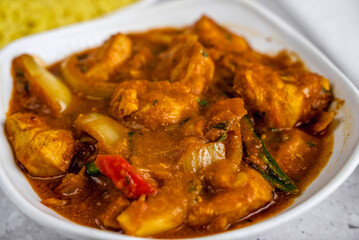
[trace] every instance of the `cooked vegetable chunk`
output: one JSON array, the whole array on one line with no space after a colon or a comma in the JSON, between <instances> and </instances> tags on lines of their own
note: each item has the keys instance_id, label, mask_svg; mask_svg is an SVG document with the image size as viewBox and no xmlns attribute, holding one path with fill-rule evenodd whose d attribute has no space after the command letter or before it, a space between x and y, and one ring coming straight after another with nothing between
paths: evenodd
<instances>
[{"instance_id":1,"label":"cooked vegetable chunk","mask_svg":"<svg viewBox=\"0 0 359 240\"><path fill-rule=\"evenodd\" d=\"M73 55L66 59L61 65L62 74L67 84L76 90L82 92L88 97L103 98L111 98L112 95L117 85L115 82L110 82L111 78L117 67L124 63L132 54L132 44L130 39L126 35L120 34L116 34L106 41L104 45L91 51Z\"/></svg>"},{"instance_id":2,"label":"cooked vegetable chunk","mask_svg":"<svg viewBox=\"0 0 359 240\"><path fill-rule=\"evenodd\" d=\"M182 162L183 167L184 171L195 172L214 163L214 162L225 159L225 145L221 142L216 142L200 145L195 145L186 150L181 156L179 161Z\"/></svg>"},{"instance_id":3,"label":"cooked vegetable chunk","mask_svg":"<svg viewBox=\"0 0 359 240\"><path fill-rule=\"evenodd\" d=\"M67 130L59 129L53 129L47 125L46 120L40 117L30 113L17 113L7 118L5 126L8 135L11 141L15 151L17 160L23 165L31 176L44 177L54 176L66 173L71 163L72 158L74 154L75 142L71 132Z\"/></svg>"},{"instance_id":4,"label":"cooked vegetable chunk","mask_svg":"<svg viewBox=\"0 0 359 240\"><path fill-rule=\"evenodd\" d=\"M154 129L159 126L163 126L180 122L188 117L197 113L199 108L195 95L191 93L189 88L179 83L171 83L167 81L153 82L142 80L136 80L134 81L126 81L121 83L116 90L110 103L111 107L110 110L113 116L119 119L123 118L133 128L145 128Z\"/></svg>"},{"instance_id":5,"label":"cooked vegetable chunk","mask_svg":"<svg viewBox=\"0 0 359 240\"><path fill-rule=\"evenodd\" d=\"M101 220L105 227L109 227L114 229L118 229L121 227L120 226L116 218L128 207L130 202L129 201L125 196L121 195L114 201L109 204L105 210L99 217L100 221Z\"/></svg>"},{"instance_id":6,"label":"cooked vegetable chunk","mask_svg":"<svg viewBox=\"0 0 359 240\"><path fill-rule=\"evenodd\" d=\"M123 191L124 195L129 198L136 199L143 195L148 195L155 194L158 190L148 181L133 167L121 156L99 155L96 160L95 163L103 174L107 176L112 180L116 187Z\"/></svg>"},{"instance_id":7,"label":"cooked vegetable chunk","mask_svg":"<svg viewBox=\"0 0 359 240\"><path fill-rule=\"evenodd\" d=\"M254 210L264 206L270 202L273 196L273 189L269 183L256 171L250 168L246 168L242 170L249 177L246 184L242 187L234 190L223 191L216 194L212 198L205 199L197 205L190 209L187 221L190 226L201 226L210 224L210 227L225 229L228 225L230 223L245 217Z\"/></svg>"},{"instance_id":8,"label":"cooked vegetable chunk","mask_svg":"<svg viewBox=\"0 0 359 240\"><path fill-rule=\"evenodd\" d=\"M14 59L13 63L16 74L21 74L25 79L28 83L29 90L32 94L37 96L42 102L47 104L50 108L55 116L59 116L67 109L71 102L72 96L70 90L61 81L45 68L44 64L40 62L40 60L26 54L24 54Z\"/></svg>"},{"instance_id":9,"label":"cooked vegetable chunk","mask_svg":"<svg viewBox=\"0 0 359 240\"><path fill-rule=\"evenodd\" d=\"M309 121L320 111L327 107L331 99L330 87L329 82L326 78L313 73L305 72L294 73L283 76L281 73L261 64L255 63L244 67L239 70L234 81L234 88L244 100L248 109L253 113L257 113L263 117L268 127L277 128L290 128L294 126L298 123L305 123Z\"/></svg>"},{"instance_id":10,"label":"cooked vegetable chunk","mask_svg":"<svg viewBox=\"0 0 359 240\"><path fill-rule=\"evenodd\" d=\"M98 141L98 146L100 153L104 153L118 155L122 155L128 158L129 152L129 138L128 134L129 130L124 126L115 120L105 115L93 112L85 115L81 114L75 122L75 127L80 130L88 133Z\"/></svg>"}]
</instances>

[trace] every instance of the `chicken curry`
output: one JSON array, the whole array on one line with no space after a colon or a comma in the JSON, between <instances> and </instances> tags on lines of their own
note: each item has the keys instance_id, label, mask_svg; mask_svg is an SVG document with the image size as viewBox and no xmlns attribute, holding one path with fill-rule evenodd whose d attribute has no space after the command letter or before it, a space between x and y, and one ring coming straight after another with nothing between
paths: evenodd
<instances>
[{"instance_id":1,"label":"chicken curry","mask_svg":"<svg viewBox=\"0 0 359 240\"><path fill-rule=\"evenodd\" d=\"M332 134L326 133L335 113L327 110L333 97L328 79L308 70L300 60L285 50L272 57L255 51L244 38L219 25L205 15L190 27L155 29L141 33L115 34L100 46L74 54L47 68L37 57L26 54L16 57L12 64L14 86L5 128L8 139L12 146L16 160L44 204L68 219L80 224L137 236L163 238L192 237L217 233L247 225L274 214L290 204L318 174L330 157L333 144Z\"/></svg>"}]
</instances>

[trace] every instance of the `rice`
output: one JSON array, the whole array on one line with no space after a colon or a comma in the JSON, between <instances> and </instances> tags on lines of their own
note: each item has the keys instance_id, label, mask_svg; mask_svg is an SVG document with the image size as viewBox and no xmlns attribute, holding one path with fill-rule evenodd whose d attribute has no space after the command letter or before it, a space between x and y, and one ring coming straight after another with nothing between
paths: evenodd
<instances>
[{"instance_id":1,"label":"rice","mask_svg":"<svg viewBox=\"0 0 359 240\"><path fill-rule=\"evenodd\" d=\"M66 25L94 18L119 8L135 1L136 0L0 0L0 48L12 41L23 36Z\"/></svg>"}]
</instances>

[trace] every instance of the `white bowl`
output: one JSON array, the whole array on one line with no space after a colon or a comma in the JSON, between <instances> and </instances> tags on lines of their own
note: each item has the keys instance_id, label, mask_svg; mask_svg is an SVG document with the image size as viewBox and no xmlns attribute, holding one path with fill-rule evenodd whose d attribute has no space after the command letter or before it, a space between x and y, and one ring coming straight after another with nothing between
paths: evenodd
<instances>
[{"instance_id":1,"label":"white bowl","mask_svg":"<svg viewBox=\"0 0 359 240\"><path fill-rule=\"evenodd\" d=\"M0 53L0 120L3 126L5 119L12 88L12 80L10 72L11 61L16 56L23 53L28 53L40 56L49 64L61 59L72 53L100 44L113 33L145 30L151 28L167 26L181 26L191 24L203 14L207 14L218 22L227 26L235 32L244 35L255 49L269 53L274 53L284 48L295 51L312 71L319 73L330 79L336 97L345 100L345 104L336 116L339 122L334 131L335 140L333 153L328 163L319 176L291 206L275 216L248 227L205 237L212 240L238 239L242 237L248 237L273 227L290 219L306 211L325 198L337 188L348 178L359 162L359 150L358 146L359 130L359 92L354 86L324 54L300 34L275 15L263 7L251 1L227 0L193 0L191 1L174 1L163 3L147 9L127 11L122 11L104 18L21 39L5 47ZM0 183L7 196L26 214L41 224L54 229L64 235L79 239L141 239L111 232L78 225L67 220L40 203L40 199L32 189L23 174L15 164L12 152L5 136L1 130L0 141L1 160L0 165ZM269 36L272 40L268 41Z\"/></svg>"}]
</instances>

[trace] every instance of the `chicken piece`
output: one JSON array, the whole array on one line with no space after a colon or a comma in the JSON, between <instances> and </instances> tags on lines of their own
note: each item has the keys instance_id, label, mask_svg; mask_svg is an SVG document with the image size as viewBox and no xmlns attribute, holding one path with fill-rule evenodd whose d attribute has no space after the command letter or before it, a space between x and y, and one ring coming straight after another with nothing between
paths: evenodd
<instances>
[{"instance_id":1,"label":"chicken piece","mask_svg":"<svg viewBox=\"0 0 359 240\"><path fill-rule=\"evenodd\" d=\"M193 35L186 36L181 36L174 38L168 50L159 55L159 63L157 69L155 69L155 79L168 80L172 82L178 81L189 87L194 94L200 94L206 91L213 79L214 69L214 63L208 55L205 49L197 40L197 36Z\"/></svg>"},{"instance_id":2,"label":"chicken piece","mask_svg":"<svg viewBox=\"0 0 359 240\"><path fill-rule=\"evenodd\" d=\"M113 202L110 203L104 211L99 217L99 219L103 224L106 228L117 229L121 228L116 218L127 208L130 203L128 199L125 196L121 195L120 196L116 198Z\"/></svg>"},{"instance_id":3,"label":"chicken piece","mask_svg":"<svg viewBox=\"0 0 359 240\"><path fill-rule=\"evenodd\" d=\"M146 79L150 78L150 75L148 70L149 66L149 65L153 60L155 57L154 55L149 48L143 47L137 52L133 54L133 57L126 62L119 68L117 69L116 74L116 79L122 80L135 79Z\"/></svg>"},{"instance_id":4,"label":"chicken piece","mask_svg":"<svg viewBox=\"0 0 359 240\"><path fill-rule=\"evenodd\" d=\"M336 113L332 112L321 111L318 115L317 120L313 125L311 128L314 133L319 134L324 134L328 128L328 127L333 120L335 114Z\"/></svg>"},{"instance_id":5,"label":"chicken piece","mask_svg":"<svg viewBox=\"0 0 359 240\"><path fill-rule=\"evenodd\" d=\"M202 226L210 224L209 227L214 227L219 230L223 230L230 224L267 205L273 199L273 188L258 172L250 168L246 168L242 170L243 176L239 176L245 178L245 174L248 177L246 181L244 178L243 186L233 190L220 191L210 198L204 199L195 206L190 209L187 221L190 226Z\"/></svg>"},{"instance_id":6,"label":"chicken piece","mask_svg":"<svg viewBox=\"0 0 359 240\"><path fill-rule=\"evenodd\" d=\"M77 54L75 54L64 60L61 65L61 71L66 83L76 90L84 93L87 97L98 98L111 98L112 95L117 85L117 83L110 81L113 74L115 73L116 69L126 62L132 56L132 42L127 36L119 33L113 36L102 45L101 47Z\"/></svg>"},{"instance_id":7,"label":"chicken piece","mask_svg":"<svg viewBox=\"0 0 359 240\"><path fill-rule=\"evenodd\" d=\"M206 181L206 183L210 185L214 190L227 189L235 189L243 186L247 184L248 178L247 174L239 170L239 166L234 162L226 159L227 160L221 160L216 162L209 166L203 171L203 175Z\"/></svg>"},{"instance_id":8,"label":"chicken piece","mask_svg":"<svg viewBox=\"0 0 359 240\"><path fill-rule=\"evenodd\" d=\"M241 53L251 49L250 47L244 38L240 37L226 29L218 25L211 19L206 16L204 16L195 23L192 32L199 36L199 41L202 45L208 49L209 55L216 61L220 59L224 55L229 52L237 53Z\"/></svg>"},{"instance_id":9,"label":"chicken piece","mask_svg":"<svg viewBox=\"0 0 359 240\"><path fill-rule=\"evenodd\" d=\"M240 119L248 112L245 110L243 100L240 98L233 98L221 100L215 103L208 111L205 117L207 121L205 132L206 132L206 138L211 141L215 141L222 137L228 131L232 131L238 128Z\"/></svg>"},{"instance_id":10,"label":"chicken piece","mask_svg":"<svg viewBox=\"0 0 359 240\"><path fill-rule=\"evenodd\" d=\"M138 236L149 236L165 232L182 224L185 220L188 207L188 198L189 190L180 174L176 174L176 177L169 180L167 185L166 183L157 195L150 197L146 200L142 196L139 200L131 202L131 204L117 219L121 227L125 232L126 234Z\"/></svg>"},{"instance_id":11,"label":"chicken piece","mask_svg":"<svg viewBox=\"0 0 359 240\"><path fill-rule=\"evenodd\" d=\"M275 151L274 155L276 160L278 164L285 173L291 178L299 178L310 168L313 163L312 161L308 161L308 159L313 159L313 155L319 150L317 146L318 142L315 138L298 129L295 128L288 133L289 139L280 144L279 149Z\"/></svg>"},{"instance_id":12,"label":"chicken piece","mask_svg":"<svg viewBox=\"0 0 359 240\"><path fill-rule=\"evenodd\" d=\"M135 80L137 81L126 81L121 83L116 90L110 104L110 111L113 116L118 119L122 118L134 129L143 128L155 129L157 126L178 123L187 118L197 113L199 108L196 99L196 95L191 93L189 88L179 83L171 83L167 81L154 82Z\"/></svg>"},{"instance_id":13,"label":"chicken piece","mask_svg":"<svg viewBox=\"0 0 359 240\"><path fill-rule=\"evenodd\" d=\"M122 64L128 59L129 59L132 53L132 43L129 37L123 34L119 33L112 36L99 48L89 55L87 59L84 62L84 64L88 63L90 65L88 71L85 72L86 77L100 81L105 81L109 80L109 76L115 71L116 67L118 67Z\"/></svg>"},{"instance_id":14,"label":"chicken piece","mask_svg":"<svg viewBox=\"0 0 359 240\"><path fill-rule=\"evenodd\" d=\"M16 113L6 119L5 127L9 138L14 150L17 159L25 168L31 176L42 177L47 177L59 175L65 173L70 166L75 149L75 141L71 131L62 129L53 129L49 126L47 124L44 119L31 113Z\"/></svg>"},{"instance_id":15,"label":"chicken piece","mask_svg":"<svg viewBox=\"0 0 359 240\"><path fill-rule=\"evenodd\" d=\"M275 71L263 65L254 63L241 68L238 72L234 80L234 90L244 99L247 109L263 117L266 126L273 128L291 128L297 124L309 122L318 112L326 108L331 100L331 96L329 81L325 78L316 74L308 72L282 74L278 71Z\"/></svg>"},{"instance_id":16,"label":"chicken piece","mask_svg":"<svg viewBox=\"0 0 359 240\"><path fill-rule=\"evenodd\" d=\"M66 197L71 198L75 195L84 197L84 193L85 194L88 187L89 179L89 178L86 174L86 169L84 166L77 174L71 173L67 174L62 180L61 184L57 186L54 190L55 193L60 195L63 197L68 198Z\"/></svg>"},{"instance_id":17,"label":"chicken piece","mask_svg":"<svg viewBox=\"0 0 359 240\"><path fill-rule=\"evenodd\" d=\"M129 33L128 36L133 40L134 44L134 49L138 51L138 48L142 48L144 46L149 47L147 46L151 46L152 49L157 49L158 46L162 49L169 46L171 43L174 37L184 33L182 29L174 28L160 28L158 29L152 29L148 31L144 32L134 33Z\"/></svg>"}]
</instances>

